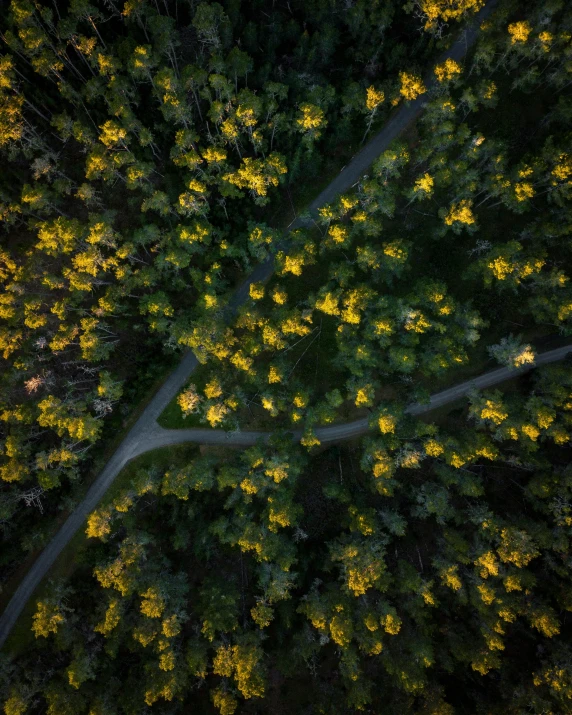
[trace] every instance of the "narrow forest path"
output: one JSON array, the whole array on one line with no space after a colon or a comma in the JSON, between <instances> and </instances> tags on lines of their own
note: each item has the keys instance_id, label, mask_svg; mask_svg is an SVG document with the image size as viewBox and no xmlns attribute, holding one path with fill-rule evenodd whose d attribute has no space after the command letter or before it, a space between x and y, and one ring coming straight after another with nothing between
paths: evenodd
<instances>
[{"instance_id":1,"label":"narrow forest path","mask_svg":"<svg viewBox=\"0 0 572 715\"><path fill-rule=\"evenodd\" d=\"M158 426L156 419L185 384L199 363L191 352L185 354L176 370L170 374L96 479L83 499L70 515L59 531L41 553L16 590L0 619L0 649L4 643L22 610L61 552L97 505L118 474L129 460L153 448L185 441L176 436L189 430L168 431ZM351 160L338 175L309 206L310 213L314 215L318 208L333 201L337 195L350 189L365 172L378 155L388 148L392 141L421 114L425 100L423 95L395 112L385 125ZM476 39L480 25L496 6L498 0L489 0L485 7L477 14L470 25L462 31L456 41L436 62L442 62L449 57L458 61L464 57ZM273 273L274 263L272 258L256 267L236 291L229 302L229 311L234 311L247 300L251 283L267 280ZM317 430L318 437L326 442L358 435L367 430L367 425L361 421ZM260 433L236 433L232 442L223 431L217 443L230 444L252 444L243 440L250 434L254 441L260 437ZM214 430L195 430L195 442L203 434L205 442L212 442ZM303 224L302 220L296 219L289 228L294 228ZM424 82L429 88L433 83L430 73ZM321 437L326 431L327 437Z\"/></svg>"}]
</instances>

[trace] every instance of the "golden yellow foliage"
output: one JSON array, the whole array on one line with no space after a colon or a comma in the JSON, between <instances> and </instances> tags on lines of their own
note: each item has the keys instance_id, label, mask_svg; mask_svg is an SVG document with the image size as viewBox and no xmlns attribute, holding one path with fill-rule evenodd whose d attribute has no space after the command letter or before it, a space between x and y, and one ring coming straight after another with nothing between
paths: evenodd
<instances>
[{"instance_id":1,"label":"golden yellow foliage","mask_svg":"<svg viewBox=\"0 0 572 715\"><path fill-rule=\"evenodd\" d=\"M309 334L311 330L308 325L303 323L304 317L300 314L293 314L282 321L280 328L285 335L296 335L303 336ZM307 322L311 322L311 319Z\"/></svg>"},{"instance_id":2,"label":"golden yellow foliage","mask_svg":"<svg viewBox=\"0 0 572 715\"><path fill-rule=\"evenodd\" d=\"M279 412L276 403L275 398L267 396L262 396L261 401L263 408L270 412L271 416L277 416Z\"/></svg>"},{"instance_id":3,"label":"golden yellow foliage","mask_svg":"<svg viewBox=\"0 0 572 715\"><path fill-rule=\"evenodd\" d=\"M206 414L206 418L209 423L211 427L215 427L219 424L222 423L230 411L226 405L220 403L211 406L207 409Z\"/></svg>"},{"instance_id":4,"label":"golden yellow foliage","mask_svg":"<svg viewBox=\"0 0 572 715\"><path fill-rule=\"evenodd\" d=\"M265 469L265 475L272 478L275 483L280 483L283 479L287 478L288 474L289 464L284 463L282 464L275 464Z\"/></svg>"},{"instance_id":5,"label":"golden yellow foliage","mask_svg":"<svg viewBox=\"0 0 572 715\"><path fill-rule=\"evenodd\" d=\"M165 652L161 653L159 661L159 668L164 671L169 671L175 669L175 655L173 651L170 650Z\"/></svg>"},{"instance_id":6,"label":"golden yellow foliage","mask_svg":"<svg viewBox=\"0 0 572 715\"><path fill-rule=\"evenodd\" d=\"M265 293L264 283L251 283L249 287L249 293L250 297L254 300L259 300L263 298Z\"/></svg>"},{"instance_id":7,"label":"golden yellow foliage","mask_svg":"<svg viewBox=\"0 0 572 715\"><path fill-rule=\"evenodd\" d=\"M426 92L426 88L423 83L421 77L401 71L399 74L400 82L400 94L407 100L413 100L422 94Z\"/></svg>"},{"instance_id":8,"label":"golden yellow foliage","mask_svg":"<svg viewBox=\"0 0 572 715\"><path fill-rule=\"evenodd\" d=\"M221 124L221 131L224 137L229 140L234 140L239 136L239 131L236 122L232 118L228 118Z\"/></svg>"},{"instance_id":9,"label":"golden yellow foliage","mask_svg":"<svg viewBox=\"0 0 572 715\"><path fill-rule=\"evenodd\" d=\"M341 315L342 319L344 322L356 325L361 321L361 313L365 308L370 297L372 297L372 292L368 289L362 286L351 290L346 294L343 300L343 303L345 307Z\"/></svg>"},{"instance_id":10,"label":"golden yellow foliage","mask_svg":"<svg viewBox=\"0 0 572 715\"><path fill-rule=\"evenodd\" d=\"M483 637L487 645L488 649L492 651L497 650L502 651L505 647L504 643L500 637L496 632L489 631L487 630L483 630Z\"/></svg>"},{"instance_id":11,"label":"golden yellow foliage","mask_svg":"<svg viewBox=\"0 0 572 715\"><path fill-rule=\"evenodd\" d=\"M568 154L561 154L558 158L558 162L552 170L552 176L558 181L566 181L572 174L572 155ZM554 186L555 184L558 182L554 182Z\"/></svg>"},{"instance_id":12,"label":"golden yellow foliage","mask_svg":"<svg viewBox=\"0 0 572 715\"><path fill-rule=\"evenodd\" d=\"M250 495L256 494L260 488L250 479L246 478L241 481L240 486L244 493Z\"/></svg>"},{"instance_id":13,"label":"golden yellow foliage","mask_svg":"<svg viewBox=\"0 0 572 715\"><path fill-rule=\"evenodd\" d=\"M213 672L224 677L234 676L238 689L246 700L252 697L262 697L264 693L264 682L256 670L260 656L257 648L250 646L227 646L223 645L218 648L213 661Z\"/></svg>"},{"instance_id":14,"label":"golden yellow foliage","mask_svg":"<svg viewBox=\"0 0 572 715\"><path fill-rule=\"evenodd\" d=\"M414 193L423 193L427 198L431 197L433 192L434 180L429 173L425 173L425 174L416 180L413 189Z\"/></svg>"},{"instance_id":15,"label":"golden yellow foliage","mask_svg":"<svg viewBox=\"0 0 572 715\"><path fill-rule=\"evenodd\" d=\"M289 272L299 277L302 273L302 268L305 262L303 255L297 255L295 256L283 256L283 267L282 272L285 273Z\"/></svg>"},{"instance_id":16,"label":"golden yellow foliage","mask_svg":"<svg viewBox=\"0 0 572 715\"><path fill-rule=\"evenodd\" d=\"M230 359L231 364L232 364L238 369L246 372L250 372L253 362L253 358L246 356L242 350L238 350Z\"/></svg>"},{"instance_id":17,"label":"golden yellow foliage","mask_svg":"<svg viewBox=\"0 0 572 715\"><path fill-rule=\"evenodd\" d=\"M308 395L301 392L298 392L293 399L293 404L299 408L303 408L307 406L309 401Z\"/></svg>"},{"instance_id":18,"label":"golden yellow foliage","mask_svg":"<svg viewBox=\"0 0 572 715\"><path fill-rule=\"evenodd\" d=\"M160 618L165 608L165 601L157 587L151 587L141 595L143 600L140 605L140 611L149 618Z\"/></svg>"},{"instance_id":19,"label":"golden yellow foliage","mask_svg":"<svg viewBox=\"0 0 572 715\"><path fill-rule=\"evenodd\" d=\"M397 635L401 628L402 621L396 614L388 613L380 619L381 623L383 627L386 632L392 635Z\"/></svg>"},{"instance_id":20,"label":"golden yellow foliage","mask_svg":"<svg viewBox=\"0 0 572 715\"><path fill-rule=\"evenodd\" d=\"M528 21L521 21L509 24L508 31L511 37L511 44L515 44L521 42L526 42L529 36L532 31L532 27Z\"/></svg>"},{"instance_id":21,"label":"golden yellow foliage","mask_svg":"<svg viewBox=\"0 0 572 715\"><path fill-rule=\"evenodd\" d=\"M497 425L503 422L508 417L508 413L503 410L502 402L495 402L494 400L488 399L485 403L485 407L483 407L480 413L481 419L486 419L490 420Z\"/></svg>"},{"instance_id":22,"label":"golden yellow foliage","mask_svg":"<svg viewBox=\"0 0 572 715\"><path fill-rule=\"evenodd\" d=\"M346 213L356 206L358 205L359 201L357 197L353 195L345 195L347 196L342 195L339 200L341 207L343 213Z\"/></svg>"},{"instance_id":23,"label":"golden yellow foliage","mask_svg":"<svg viewBox=\"0 0 572 715\"><path fill-rule=\"evenodd\" d=\"M223 179L240 188L250 189L257 197L265 197L270 187L279 185L279 176L287 173L287 168L283 159L279 154L272 153L265 159L255 159L248 157L243 158L241 165L235 172L223 175Z\"/></svg>"},{"instance_id":24,"label":"golden yellow foliage","mask_svg":"<svg viewBox=\"0 0 572 715\"><path fill-rule=\"evenodd\" d=\"M461 65L451 58L447 58L444 63L435 66L434 71L436 77L439 82L446 82L460 75L462 71Z\"/></svg>"},{"instance_id":25,"label":"golden yellow foliage","mask_svg":"<svg viewBox=\"0 0 572 715\"><path fill-rule=\"evenodd\" d=\"M378 419L378 425L380 430L382 434L394 433L397 422L396 418L392 415L388 413L380 415Z\"/></svg>"},{"instance_id":26,"label":"golden yellow foliage","mask_svg":"<svg viewBox=\"0 0 572 715\"><path fill-rule=\"evenodd\" d=\"M29 707L26 702L20 695L13 695L7 699L4 703L3 708L5 715L23 715Z\"/></svg>"},{"instance_id":27,"label":"golden yellow foliage","mask_svg":"<svg viewBox=\"0 0 572 715\"><path fill-rule=\"evenodd\" d=\"M560 633L560 625L554 613L550 610L540 610L533 611L530 618L531 625L539 631L543 635L548 638L550 638Z\"/></svg>"},{"instance_id":28,"label":"golden yellow foliage","mask_svg":"<svg viewBox=\"0 0 572 715\"><path fill-rule=\"evenodd\" d=\"M110 602L106 611L103 621L99 623L94 627L94 631L98 632L106 636L117 626L120 620L121 611L120 610L120 600L117 598L113 598Z\"/></svg>"},{"instance_id":29,"label":"golden yellow foliage","mask_svg":"<svg viewBox=\"0 0 572 715\"><path fill-rule=\"evenodd\" d=\"M338 645L342 647L349 645L353 632L352 625L350 619L341 615L335 615L330 622L329 627L332 640Z\"/></svg>"},{"instance_id":30,"label":"golden yellow foliage","mask_svg":"<svg viewBox=\"0 0 572 715\"><path fill-rule=\"evenodd\" d=\"M389 455L384 455L380 453L375 455L376 459L372 469L375 479L384 478L389 478L392 476L394 469L394 465Z\"/></svg>"},{"instance_id":31,"label":"golden yellow foliage","mask_svg":"<svg viewBox=\"0 0 572 715\"><path fill-rule=\"evenodd\" d=\"M286 343L280 330L268 324L263 327L262 336L264 344L273 348L279 350L286 347Z\"/></svg>"},{"instance_id":32,"label":"golden yellow foliage","mask_svg":"<svg viewBox=\"0 0 572 715\"><path fill-rule=\"evenodd\" d=\"M127 513L133 504L134 502L132 494L128 491L122 491L113 502L113 506L115 510L121 513Z\"/></svg>"},{"instance_id":33,"label":"golden yellow foliage","mask_svg":"<svg viewBox=\"0 0 572 715\"><path fill-rule=\"evenodd\" d=\"M523 424L521 427L521 432L533 441L536 441L540 434L540 430L534 425L530 424Z\"/></svg>"},{"instance_id":34,"label":"golden yellow foliage","mask_svg":"<svg viewBox=\"0 0 572 715\"><path fill-rule=\"evenodd\" d=\"M366 108L370 111L374 110L384 101L385 97L384 92L380 90L376 90L374 86L369 86L366 91Z\"/></svg>"},{"instance_id":35,"label":"golden yellow foliage","mask_svg":"<svg viewBox=\"0 0 572 715\"><path fill-rule=\"evenodd\" d=\"M37 610L33 618L32 630L33 630L36 638L41 637L47 637L51 633L57 633L59 625L65 621L64 617L59 606L40 601L37 605Z\"/></svg>"},{"instance_id":36,"label":"golden yellow foliage","mask_svg":"<svg viewBox=\"0 0 572 715\"><path fill-rule=\"evenodd\" d=\"M423 584L422 588L420 593L426 605L435 607L437 604L436 600L430 589L432 582L429 584Z\"/></svg>"},{"instance_id":37,"label":"golden yellow foliage","mask_svg":"<svg viewBox=\"0 0 572 715\"><path fill-rule=\"evenodd\" d=\"M403 243L400 239L396 239L396 240L389 242L383 244L383 254L397 261L401 262L405 262L408 256L408 252Z\"/></svg>"},{"instance_id":38,"label":"golden yellow foliage","mask_svg":"<svg viewBox=\"0 0 572 715\"><path fill-rule=\"evenodd\" d=\"M379 336L384 336L392 334L394 330L393 322L389 319L380 319L374 322L375 335Z\"/></svg>"},{"instance_id":39,"label":"golden yellow foliage","mask_svg":"<svg viewBox=\"0 0 572 715\"><path fill-rule=\"evenodd\" d=\"M194 385L191 385L177 397L177 402L184 416L185 417L193 413L198 409L201 399Z\"/></svg>"},{"instance_id":40,"label":"golden yellow foliage","mask_svg":"<svg viewBox=\"0 0 572 715\"><path fill-rule=\"evenodd\" d=\"M532 185L528 182L517 182L514 187L515 194L517 201L521 202L533 197L535 195L535 191Z\"/></svg>"},{"instance_id":41,"label":"golden yellow foliage","mask_svg":"<svg viewBox=\"0 0 572 715\"><path fill-rule=\"evenodd\" d=\"M212 693L212 697L213 703L221 715L234 715L238 704L237 700L233 697L231 693L220 688L216 688Z\"/></svg>"},{"instance_id":42,"label":"golden yellow foliage","mask_svg":"<svg viewBox=\"0 0 572 715\"><path fill-rule=\"evenodd\" d=\"M210 146L202 152L203 158L209 163L218 163L224 161L227 157L227 153L225 149L218 147Z\"/></svg>"},{"instance_id":43,"label":"golden yellow foliage","mask_svg":"<svg viewBox=\"0 0 572 715\"><path fill-rule=\"evenodd\" d=\"M415 449L409 449L411 448L402 450L399 461L399 465L404 468L413 469L418 468L423 455L421 452Z\"/></svg>"},{"instance_id":44,"label":"golden yellow foliage","mask_svg":"<svg viewBox=\"0 0 572 715\"><path fill-rule=\"evenodd\" d=\"M348 230L344 227L338 224L334 224L329 227L327 235L332 239L334 243L339 244L343 244L346 240L348 236Z\"/></svg>"},{"instance_id":45,"label":"golden yellow foliage","mask_svg":"<svg viewBox=\"0 0 572 715\"><path fill-rule=\"evenodd\" d=\"M364 623L367 629L372 632L375 632L379 627L378 621L373 613L368 613L364 619Z\"/></svg>"},{"instance_id":46,"label":"golden yellow foliage","mask_svg":"<svg viewBox=\"0 0 572 715\"><path fill-rule=\"evenodd\" d=\"M331 292L326 292L322 297L317 300L315 305L317 309L327 314L336 316L340 314L340 309L338 304L339 298L335 294Z\"/></svg>"},{"instance_id":47,"label":"golden yellow foliage","mask_svg":"<svg viewBox=\"0 0 572 715\"><path fill-rule=\"evenodd\" d=\"M268 605L263 602L258 602L257 605L252 608L250 612L251 616L256 624L261 628L265 628L273 621L274 617L273 609Z\"/></svg>"},{"instance_id":48,"label":"golden yellow foliage","mask_svg":"<svg viewBox=\"0 0 572 715\"><path fill-rule=\"evenodd\" d=\"M112 120L109 120L100 126L101 132L99 138L100 140L106 147L111 148L119 144L124 144L124 141L127 136L127 131L118 124Z\"/></svg>"},{"instance_id":49,"label":"golden yellow foliage","mask_svg":"<svg viewBox=\"0 0 572 715\"><path fill-rule=\"evenodd\" d=\"M175 637L180 633L181 629L177 615L173 614L163 620L162 625L162 631L165 636L169 638Z\"/></svg>"},{"instance_id":50,"label":"golden yellow foliage","mask_svg":"<svg viewBox=\"0 0 572 715\"><path fill-rule=\"evenodd\" d=\"M86 531L87 538L99 538L105 541L105 537L111 532L111 515L112 513L110 508L105 508L95 511L89 515Z\"/></svg>"},{"instance_id":51,"label":"golden yellow foliage","mask_svg":"<svg viewBox=\"0 0 572 715\"><path fill-rule=\"evenodd\" d=\"M321 442L316 435L313 430L310 429L305 431L300 441L302 445L309 449L315 446L319 446Z\"/></svg>"},{"instance_id":52,"label":"golden yellow foliage","mask_svg":"<svg viewBox=\"0 0 572 715\"><path fill-rule=\"evenodd\" d=\"M513 363L515 367L520 367L524 365L530 364L534 364L535 360L535 353L533 349L530 345L525 345L522 349L518 354L513 357Z\"/></svg>"},{"instance_id":53,"label":"golden yellow foliage","mask_svg":"<svg viewBox=\"0 0 572 715\"><path fill-rule=\"evenodd\" d=\"M281 383L283 375L280 370L275 366L270 366L268 378L268 384Z\"/></svg>"},{"instance_id":54,"label":"golden yellow foliage","mask_svg":"<svg viewBox=\"0 0 572 715\"><path fill-rule=\"evenodd\" d=\"M509 575L504 578L503 582L506 590L508 592L514 591L518 591L522 590L522 587L519 575Z\"/></svg>"},{"instance_id":55,"label":"golden yellow foliage","mask_svg":"<svg viewBox=\"0 0 572 715\"><path fill-rule=\"evenodd\" d=\"M538 38L541 44L544 51L549 52L551 48L552 43L555 37L548 31L544 31L540 33Z\"/></svg>"},{"instance_id":56,"label":"golden yellow foliage","mask_svg":"<svg viewBox=\"0 0 572 715\"><path fill-rule=\"evenodd\" d=\"M277 529L271 527L282 527L284 528L291 525L290 515L287 510L283 508L281 509L274 507L270 507L268 515L270 525L269 527L271 531L276 531ZM272 502L272 498L269 498L268 502Z\"/></svg>"},{"instance_id":57,"label":"golden yellow foliage","mask_svg":"<svg viewBox=\"0 0 572 715\"><path fill-rule=\"evenodd\" d=\"M304 103L300 105L300 115L297 119L296 122L302 131L316 130L317 129L323 127L327 124L323 110L319 107L309 103ZM316 137L319 134L315 134Z\"/></svg>"},{"instance_id":58,"label":"golden yellow foliage","mask_svg":"<svg viewBox=\"0 0 572 715\"><path fill-rule=\"evenodd\" d=\"M458 569L457 565L453 565L445 569L441 570L440 575L441 580L444 585L450 588L455 591L460 590L462 586L462 583L459 577L458 573Z\"/></svg>"},{"instance_id":59,"label":"golden yellow foliage","mask_svg":"<svg viewBox=\"0 0 572 715\"><path fill-rule=\"evenodd\" d=\"M419 0L419 6L421 10L427 18L424 28L427 32L434 29L438 26L439 21L447 23L452 20L460 20L465 13L470 12L475 13L484 6L485 0Z\"/></svg>"},{"instance_id":60,"label":"golden yellow foliage","mask_svg":"<svg viewBox=\"0 0 572 715\"><path fill-rule=\"evenodd\" d=\"M216 377L206 384L204 391L205 396L209 399L214 399L221 396L223 392L222 386L219 380Z\"/></svg>"},{"instance_id":61,"label":"golden yellow foliage","mask_svg":"<svg viewBox=\"0 0 572 715\"><path fill-rule=\"evenodd\" d=\"M468 225L471 225L475 223L475 218L472 209L472 201L468 200L461 200L460 202L451 205L450 209L444 220L447 225L451 225L456 222Z\"/></svg>"},{"instance_id":62,"label":"golden yellow foliage","mask_svg":"<svg viewBox=\"0 0 572 715\"><path fill-rule=\"evenodd\" d=\"M456 452L452 452L447 462L452 466L456 468L460 468L465 464L467 460L462 456Z\"/></svg>"},{"instance_id":63,"label":"golden yellow foliage","mask_svg":"<svg viewBox=\"0 0 572 715\"><path fill-rule=\"evenodd\" d=\"M444 448L438 441L434 439L430 439L424 444L424 448L427 455L433 457L437 457L444 453Z\"/></svg>"},{"instance_id":64,"label":"golden yellow foliage","mask_svg":"<svg viewBox=\"0 0 572 715\"><path fill-rule=\"evenodd\" d=\"M374 388L372 384L368 384L364 386L359 388L356 394L355 401L355 405L358 407L366 407L372 405L375 394Z\"/></svg>"},{"instance_id":65,"label":"golden yellow foliage","mask_svg":"<svg viewBox=\"0 0 572 715\"><path fill-rule=\"evenodd\" d=\"M529 562L540 555L540 553L526 532L521 531L514 528L509 527L501 530L501 543L497 549L498 554L502 561L506 563L511 563L519 568L523 568L527 566Z\"/></svg>"},{"instance_id":66,"label":"golden yellow foliage","mask_svg":"<svg viewBox=\"0 0 572 715\"><path fill-rule=\"evenodd\" d=\"M420 311L414 310L408 311L404 324L405 330L420 333L424 333L431 327L431 323Z\"/></svg>"},{"instance_id":67,"label":"golden yellow foliage","mask_svg":"<svg viewBox=\"0 0 572 715\"><path fill-rule=\"evenodd\" d=\"M243 105L239 105L236 111L236 115L240 120L243 125L247 127L252 127L256 125L257 121L253 108Z\"/></svg>"},{"instance_id":68,"label":"golden yellow foliage","mask_svg":"<svg viewBox=\"0 0 572 715\"><path fill-rule=\"evenodd\" d=\"M494 552L490 551L481 554L474 562L475 565L480 567L480 577L486 579L490 575L497 576L499 572L499 565L496 559Z\"/></svg>"},{"instance_id":69,"label":"golden yellow foliage","mask_svg":"<svg viewBox=\"0 0 572 715\"><path fill-rule=\"evenodd\" d=\"M271 296L272 300L278 305L284 305L287 301L287 294L285 290L276 286L273 290Z\"/></svg>"}]
</instances>

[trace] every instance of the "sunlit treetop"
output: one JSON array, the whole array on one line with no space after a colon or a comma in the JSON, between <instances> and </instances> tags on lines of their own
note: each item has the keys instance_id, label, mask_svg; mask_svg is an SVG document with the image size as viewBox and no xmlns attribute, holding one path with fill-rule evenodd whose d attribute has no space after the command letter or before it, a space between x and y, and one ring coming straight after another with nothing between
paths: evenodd
<instances>
[{"instance_id":1,"label":"sunlit treetop","mask_svg":"<svg viewBox=\"0 0 572 715\"><path fill-rule=\"evenodd\" d=\"M374 86L369 86L366 91L366 108L370 111L372 111L378 107L384 101L385 97L384 92L376 90Z\"/></svg>"},{"instance_id":2,"label":"sunlit treetop","mask_svg":"<svg viewBox=\"0 0 572 715\"><path fill-rule=\"evenodd\" d=\"M323 111L320 107L307 103L300 105L300 115L296 121L299 126L301 131L314 130L319 128L325 125L325 116Z\"/></svg>"},{"instance_id":3,"label":"sunlit treetop","mask_svg":"<svg viewBox=\"0 0 572 715\"><path fill-rule=\"evenodd\" d=\"M241 165L237 171L223 175L223 179L240 188L248 189L253 193L255 197L264 199L267 195L269 186L278 186L280 181L279 177L287 172L287 168L282 156L276 153L272 153L264 160L260 159L244 158Z\"/></svg>"},{"instance_id":4,"label":"sunlit treetop","mask_svg":"<svg viewBox=\"0 0 572 715\"><path fill-rule=\"evenodd\" d=\"M426 172L425 174L416 180L413 189L414 193L424 197L430 198L433 192L434 183L434 179L430 174Z\"/></svg>"},{"instance_id":5,"label":"sunlit treetop","mask_svg":"<svg viewBox=\"0 0 572 715\"><path fill-rule=\"evenodd\" d=\"M446 82L459 76L462 71L461 65L451 58L447 58L444 62L435 66L434 73L437 79L441 83Z\"/></svg>"},{"instance_id":6,"label":"sunlit treetop","mask_svg":"<svg viewBox=\"0 0 572 715\"><path fill-rule=\"evenodd\" d=\"M489 353L501 364L511 368L519 368L528 365L533 365L535 361L535 352L531 345L522 343L520 338L516 336L510 335L507 337L503 337L499 343L488 348Z\"/></svg>"},{"instance_id":7,"label":"sunlit treetop","mask_svg":"<svg viewBox=\"0 0 572 715\"><path fill-rule=\"evenodd\" d=\"M511 37L511 44L524 43L527 41L529 36L532 31L532 27L530 25L527 21L521 21L519 22L511 23L508 27L508 31Z\"/></svg>"},{"instance_id":8,"label":"sunlit treetop","mask_svg":"<svg viewBox=\"0 0 572 715\"><path fill-rule=\"evenodd\" d=\"M405 99L410 101L415 99L420 95L426 92L426 88L421 77L405 72L399 72L400 84L400 93Z\"/></svg>"},{"instance_id":9,"label":"sunlit treetop","mask_svg":"<svg viewBox=\"0 0 572 715\"><path fill-rule=\"evenodd\" d=\"M470 226L476 223L476 219L472 209L472 201L468 200L461 200L460 202L452 204L444 219L445 224L449 226L462 225Z\"/></svg>"},{"instance_id":10,"label":"sunlit treetop","mask_svg":"<svg viewBox=\"0 0 572 715\"><path fill-rule=\"evenodd\" d=\"M478 12L485 5L485 0L416 0L416 3L409 3L406 7L413 9L415 7L421 12L425 19L424 30L430 32L436 32L442 24L452 21L459 21L466 15Z\"/></svg>"}]
</instances>

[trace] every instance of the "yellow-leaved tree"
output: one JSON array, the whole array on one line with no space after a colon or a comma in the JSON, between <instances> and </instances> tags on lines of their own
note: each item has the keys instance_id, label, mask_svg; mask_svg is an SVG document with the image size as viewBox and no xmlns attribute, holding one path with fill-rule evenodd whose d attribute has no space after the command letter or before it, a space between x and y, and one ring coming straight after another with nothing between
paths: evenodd
<instances>
[{"instance_id":1,"label":"yellow-leaved tree","mask_svg":"<svg viewBox=\"0 0 572 715\"><path fill-rule=\"evenodd\" d=\"M304 103L299 106L300 112L296 120L297 128L303 136L302 140L309 150L315 141L320 138L322 131L328 124L324 112L319 106L308 103Z\"/></svg>"},{"instance_id":2,"label":"yellow-leaved tree","mask_svg":"<svg viewBox=\"0 0 572 715\"><path fill-rule=\"evenodd\" d=\"M403 72L399 72L400 86L400 93L405 99L410 101L414 100L419 96L427 91L422 79L420 76L411 73Z\"/></svg>"},{"instance_id":3,"label":"yellow-leaved tree","mask_svg":"<svg viewBox=\"0 0 572 715\"><path fill-rule=\"evenodd\" d=\"M424 22L424 30L433 33L440 32L445 24L453 20L457 21L461 20L464 16L478 12L485 5L485 0L415 0L415 2L409 2L405 7L409 12L414 11L421 16Z\"/></svg>"},{"instance_id":4,"label":"yellow-leaved tree","mask_svg":"<svg viewBox=\"0 0 572 715\"><path fill-rule=\"evenodd\" d=\"M50 633L57 633L59 626L66 621L59 603L51 598L37 603L37 610L33 618L33 622L32 629L36 638L41 636L47 638Z\"/></svg>"},{"instance_id":5,"label":"yellow-leaved tree","mask_svg":"<svg viewBox=\"0 0 572 715\"><path fill-rule=\"evenodd\" d=\"M265 205L269 200L267 196L269 188L278 186L282 176L288 172L284 158L279 154L274 152L264 159L244 158L239 168L234 172L223 175L223 180L241 189L248 189L258 205Z\"/></svg>"},{"instance_id":6,"label":"yellow-leaved tree","mask_svg":"<svg viewBox=\"0 0 572 715\"><path fill-rule=\"evenodd\" d=\"M363 142L370 130L372 124L377 113L378 108L381 106L385 99L385 95L382 90L378 90L372 85L366 89L366 94L365 109L368 115L368 123L362 141Z\"/></svg>"}]
</instances>

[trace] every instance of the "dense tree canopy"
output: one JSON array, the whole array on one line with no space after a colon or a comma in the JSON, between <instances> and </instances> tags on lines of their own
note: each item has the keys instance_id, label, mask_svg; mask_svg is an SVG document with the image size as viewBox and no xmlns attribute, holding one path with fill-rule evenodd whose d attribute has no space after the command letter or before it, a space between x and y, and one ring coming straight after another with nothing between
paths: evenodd
<instances>
[{"instance_id":1,"label":"dense tree canopy","mask_svg":"<svg viewBox=\"0 0 572 715\"><path fill-rule=\"evenodd\" d=\"M40 545L48 533L23 506L22 496L40 489L47 516L72 503L97 443L122 422L134 401L186 345L204 351L222 343L200 328L218 322L229 290L239 274L264 257L274 242L260 207L277 211L280 187L318 174L322 165L319 142L335 146L348 130L358 136L379 119L384 92L375 86L395 84L400 52L406 47L400 34L417 36L407 14L392 2L373 4L361 2L333 13L319 3L225 3L47 3L15 0L2 10L0 106L0 149L4 161L0 190L0 214L5 232L0 253L0 346L3 359L0 415L2 419L1 512L5 528L0 568L7 576L23 553ZM376 28L366 44L360 41L360 61L353 62L353 43L369 25ZM421 39L416 52L420 58L431 54L430 42ZM387 77L377 79L377 66L387 63Z\"/></svg>"},{"instance_id":2,"label":"dense tree canopy","mask_svg":"<svg viewBox=\"0 0 572 715\"><path fill-rule=\"evenodd\" d=\"M572 374L570 361L524 373L544 348L567 343L572 335L572 178L571 123L572 11L563 0L503 0L479 27L475 46L462 60L442 55L485 0L418 0L150 2L12 0L0 13L0 216L4 230L0 248L0 525L0 576L9 596L21 562L49 541L62 514L72 509L140 403L187 348L202 364L158 421L168 427L262 428L273 436L248 449L192 448L135 461L83 526L87 541L64 577L50 581L33 600L27 639L0 657L0 701L6 714L232 713L572 713L570 629ZM318 191L399 105L423 99L421 117L379 155L355 185L310 216L305 210ZM513 369L514 380L417 419L406 408L437 390L500 364ZM369 436L327 448L319 443L316 427L367 416ZM241 277L266 260L275 268L270 280L252 282L243 305L228 300Z\"/></svg>"}]
</instances>

